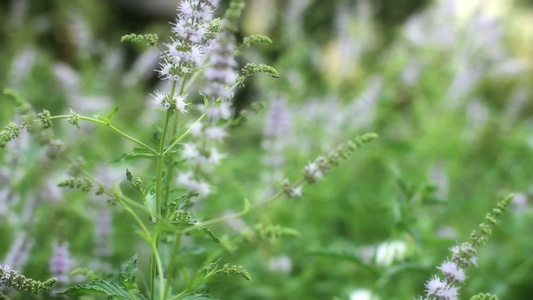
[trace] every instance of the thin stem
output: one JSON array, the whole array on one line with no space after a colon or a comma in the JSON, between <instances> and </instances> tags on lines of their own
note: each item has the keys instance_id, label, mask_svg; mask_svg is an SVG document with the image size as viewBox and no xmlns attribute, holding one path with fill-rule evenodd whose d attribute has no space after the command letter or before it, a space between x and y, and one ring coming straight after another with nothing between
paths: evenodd
<instances>
[{"instance_id":1,"label":"thin stem","mask_svg":"<svg viewBox=\"0 0 533 300\"><path fill-rule=\"evenodd\" d=\"M156 223L158 223L161 217L162 205L162 181L164 162L164 152L165 142L169 121L172 113L171 110L167 111L160 143L159 148L156 176ZM160 239L160 234L158 231L154 237L155 241L155 245L152 246L153 251L151 263L151 278L150 282L151 288L151 293L152 299L155 299L155 279L157 272L158 265L157 264L158 251ZM162 273L162 269L158 271Z\"/></svg>"},{"instance_id":2,"label":"thin stem","mask_svg":"<svg viewBox=\"0 0 533 300\"><path fill-rule=\"evenodd\" d=\"M185 295L185 293L189 292L190 291L192 290L190 289L188 289L188 288L184 290L175 296L169 299L170 300L175 300L180 298Z\"/></svg>"},{"instance_id":3,"label":"thin stem","mask_svg":"<svg viewBox=\"0 0 533 300\"><path fill-rule=\"evenodd\" d=\"M152 236L147 228L137 215L126 203L122 203L128 213L130 213L137 222L146 235L146 237L149 241L151 247L154 254L153 257L156 263L157 267L159 271L159 281L160 295L163 295L164 291L164 277L162 264L160 256L157 247L156 242ZM152 287L151 299L155 299L155 294L154 287Z\"/></svg>"},{"instance_id":4,"label":"thin stem","mask_svg":"<svg viewBox=\"0 0 533 300\"><path fill-rule=\"evenodd\" d=\"M240 217L246 214L250 211L259 207L267 204L279 198L284 195L284 191L279 191L274 195L269 198L254 205L239 212L209 220L195 224L195 225L183 230L182 233L185 234L199 228L214 224L223 222Z\"/></svg>"},{"instance_id":5,"label":"thin stem","mask_svg":"<svg viewBox=\"0 0 533 300\"><path fill-rule=\"evenodd\" d=\"M173 279L173 275L175 262L179 248L181 240L182 235L181 234L177 234L177 236L174 242L169 265L167 272L167 281L165 287L164 295L163 299L167 299L168 292L171 285L172 285Z\"/></svg>"},{"instance_id":6,"label":"thin stem","mask_svg":"<svg viewBox=\"0 0 533 300\"><path fill-rule=\"evenodd\" d=\"M166 186L164 198L166 202L168 202L170 197L171 180L172 180L174 173L174 164L175 160L173 154L169 159L168 169L167 173L167 184ZM177 113L174 118L171 132L170 136L173 140L178 133L179 116ZM181 95L183 95L185 91L185 84L189 75L190 74L186 74L183 78L180 88L179 93ZM175 91L175 87L176 85L173 86L172 95L172 97Z\"/></svg>"},{"instance_id":7,"label":"thin stem","mask_svg":"<svg viewBox=\"0 0 533 300\"><path fill-rule=\"evenodd\" d=\"M107 122L94 118L82 116L77 117L82 120L84 120L96 123L103 125L112 129L127 139L136 143L144 147L153 153L157 155L159 155L159 154L155 149L151 147L139 140L127 134L121 130ZM58 115L50 118L51 120L58 119L67 119L71 117L70 115Z\"/></svg>"},{"instance_id":8,"label":"thin stem","mask_svg":"<svg viewBox=\"0 0 533 300\"><path fill-rule=\"evenodd\" d=\"M165 141L167 133L170 118L172 113L171 111L167 111L162 135L160 143L159 150L157 166L156 191L156 214L159 218L161 216L162 204L162 180L164 163L165 149Z\"/></svg>"},{"instance_id":9,"label":"thin stem","mask_svg":"<svg viewBox=\"0 0 533 300\"><path fill-rule=\"evenodd\" d=\"M159 291L160 299L165 299L161 297L164 293L165 281L162 262L160 256L158 252L158 247L157 243L158 243L159 234L157 234L155 243L151 243L152 250L154 253L153 257L154 256L156 263L159 275ZM154 298L155 297L151 298L154 299Z\"/></svg>"},{"instance_id":10,"label":"thin stem","mask_svg":"<svg viewBox=\"0 0 533 300\"><path fill-rule=\"evenodd\" d=\"M194 72L189 81L184 86L184 90L188 90L189 88L199 76L202 72L198 71L196 72ZM198 68L198 70L202 69L203 68Z\"/></svg>"},{"instance_id":11,"label":"thin stem","mask_svg":"<svg viewBox=\"0 0 533 300\"><path fill-rule=\"evenodd\" d=\"M174 146L177 144L184 138L189 134L192 129L194 125L188 129L179 137L167 148L167 150L162 153L164 155ZM201 121L206 115L206 113L205 113L201 115L194 124L195 124Z\"/></svg>"},{"instance_id":12,"label":"thin stem","mask_svg":"<svg viewBox=\"0 0 533 300\"><path fill-rule=\"evenodd\" d=\"M135 212L129 207L127 203L121 201L122 204L127 212L130 213L137 222L141 228L150 240L152 239L152 237L148 229L147 228Z\"/></svg>"},{"instance_id":13,"label":"thin stem","mask_svg":"<svg viewBox=\"0 0 533 300\"><path fill-rule=\"evenodd\" d=\"M111 197L115 197L134 207L143 211L151 215L150 210L146 207L136 202L128 197L123 195L118 185L116 185L114 189L110 188L93 176L93 175L83 168L79 168L80 172L91 181L96 183L100 186L104 188L104 194L105 194ZM62 156L68 163L74 164L74 161L64 155Z\"/></svg>"},{"instance_id":14,"label":"thin stem","mask_svg":"<svg viewBox=\"0 0 533 300\"><path fill-rule=\"evenodd\" d=\"M162 205L163 201L162 196L162 181L164 164L165 154L165 145L170 119L172 115L172 111L168 110L165 118L162 135L159 146L156 176L156 223L161 222L162 212ZM155 299L155 278L157 273L157 269L159 269L160 277L160 297L163 297L164 291L164 277L162 265L159 256L159 248L161 233L157 232L154 238L155 242L152 246L153 253L151 263L151 282L152 299ZM171 100L173 98L176 88L177 83L173 81L172 90L170 96Z\"/></svg>"}]
</instances>

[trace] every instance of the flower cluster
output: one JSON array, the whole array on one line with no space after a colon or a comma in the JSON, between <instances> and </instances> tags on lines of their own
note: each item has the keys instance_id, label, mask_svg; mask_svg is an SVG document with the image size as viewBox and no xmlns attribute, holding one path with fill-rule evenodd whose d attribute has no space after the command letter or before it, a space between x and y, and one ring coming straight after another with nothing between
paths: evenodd
<instances>
[{"instance_id":1,"label":"flower cluster","mask_svg":"<svg viewBox=\"0 0 533 300\"><path fill-rule=\"evenodd\" d=\"M19 131L20 129L17 125L13 123L8 123L10 124L6 125L4 130L0 132L0 148L5 148L7 143L14 139L19 135Z\"/></svg>"},{"instance_id":2,"label":"flower cluster","mask_svg":"<svg viewBox=\"0 0 533 300\"><path fill-rule=\"evenodd\" d=\"M284 155L283 153L287 145L287 136L289 133L292 126L292 117L286 102L284 98L280 98L270 101L264 125L262 147L265 152L265 154L262 160L267 169L262 175L262 178L265 183L270 184L277 182L282 178L282 167L285 161Z\"/></svg>"},{"instance_id":3,"label":"flower cluster","mask_svg":"<svg viewBox=\"0 0 533 300\"><path fill-rule=\"evenodd\" d=\"M212 47L213 40L217 32L220 31L220 20L213 20L213 14L214 10L218 4L218 0L187 0L181 2L178 12L178 16L176 22L172 24L172 31L175 35L171 43L165 43L166 50L162 54L162 60L161 67L157 71L160 77L175 83L187 76L202 64ZM186 94L177 95L174 90L169 94L157 91L152 95L154 104L162 105L165 110L181 111L186 114L185 105Z\"/></svg>"},{"instance_id":4,"label":"flower cluster","mask_svg":"<svg viewBox=\"0 0 533 300\"><path fill-rule=\"evenodd\" d=\"M305 166L303 170L304 178L309 184L315 183L323 177L330 172L331 165L338 165L341 160L347 159L352 152L356 149L360 147L365 143L367 143L377 138L377 134L373 133L368 133L357 137L353 141L349 141L346 143L340 144L335 151L331 151L327 156L328 157L322 156L318 157L315 161Z\"/></svg>"},{"instance_id":5,"label":"flower cluster","mask_svg":"<svg viewBox=\"0 0 533 300\"><path fill-rule=\"evenodd\" d=\"M204 74L205 78L209 80L210 84L206 91L206 95L211 99L216 100L220 98L231 98L231 90L227 88L230 84L234 83L237 77L234 68L238 65L234 57L235 45L235 39L233 35L227 31L223 31L219 36L218 41L214 46L210 58L210 68L208 68Z\"/></svg>"},{"instance_id":6,"label":"flower cluster","mask_svg":"<svg viewBox=\"0 0 533 300\"><path fill-rule=\"evenodd\" d=\"M209 56L209 66L203 75L208 82L207 87L203 90L204 104L198 106L198 110L205 114L206 118L201 122L196 122L190 126L191 134L195 139L195 143L186 144L182 152L182 157L195 165L194 172L185 171L178 175L178 183L184 186L192 193L198 193L200 197L204 197L211 192L209 184L202 179L202 174L210 171L214 165L218 164L225 155L220 153L217 148L218 143L227 136L226 128L229 120L233 115L231 108L233 96L230 85L236 81L237 76L234 70L237 64L235 57L235 38L233 32L236 28L235 24L245 4L242 0L232 0L225 14L223 23L221 24L222 30L215 39L211 40Z\"/></svg>"},{"instance_id":7,"label":"flower cluster","mask_svg":"<svg viewBox=\"0 0 533 300\"><path fill-rule=\"evenodd\" d=\"M230 2L229 7L225 13L224 18L223 29L218 36L212 50L210 58L210 66L203 75L209 81L209 85L205 92L209 99L215 102L219 99L228 100L232 97L231 90L227 87L231 84L235 83L237 76L234 69L237 65L235 58L235 38L234 33L237 29L237 21L240 16L241 12L244 7L244 0L235 0Z\"/></svg>"},{"instance_id":8,"label":"flower cluster","mask_svg":"<svg viewBox=\"0 0 533 300\"><path fill-rule=\"evenodd\" d=\"M15 289L19 291L23 291L30 292L36 294L44 293L48 292L53 285L57 282L57 278L51 278L43 282L34 280L26 277L13 269L10 265L0 265L0 286L7 288L11 288Z\"/></svg>"},{"instance_id":9,"label":"flower cluster","mask_svg":"<svg viewBox=\"0 0 533 300\"><path fill-rule=\"evenodd\" d=\"M458 299L459 285L466 280L465 269L471 265L477 265L476 246L480 246L485 244L488 236L492 230L492 226L497 225L500 217L512 200L513 196L512 194L498 203L497 207L485 216L486 222L481 224L479 231L474 230L471 235L470 242L465 242L451 248L452 256L451 260L447 260L437 268L442 272L444 279L434 275L431 278L425 285L427 293L425 298L420 297L416 299L425 300L454 300Z\"/></svg>"},{"instance_id":10,"label":"flower cluster","mask_svg":"<svg viewBox=\"0 0 533 300\"><path fill-rule=\"evenodd\" d=\"M56 277L58 282L62 284L67 284L69 281L68 274L70 270L69 264L69 253L68 246L69 246L67 242L56 242L53 247L53 254L50 260L50 270L52 274Z\"/></svg>"}]
</instances>

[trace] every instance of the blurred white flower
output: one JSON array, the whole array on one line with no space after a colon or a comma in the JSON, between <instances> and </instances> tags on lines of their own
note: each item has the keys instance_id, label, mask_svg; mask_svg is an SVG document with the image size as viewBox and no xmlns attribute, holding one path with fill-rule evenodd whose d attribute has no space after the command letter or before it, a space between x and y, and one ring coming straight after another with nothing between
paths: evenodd
<instances>
[{"instance_id":1,"label":"blurred white flower","mask_svg":"<svg viewBox=\"0 0 533 300\"><path fill-rule=\"evenodd\" d=\"M375 297L371 291L372 290L366 289L359 289L352 291L349 295L349 300L377 300L379 299L376 295Z\"/></svg>"},{"instance_id":2,"label":"blurred white flower","mask_svg":"<svg viewBox=\"0 0 533 300\"><path fill-rule=\"evenodd\" d=\"M281 256L274 257L269 260L268 265L270 270L274 272L277 272L287 274L292 270L292 261L289 256L285 255L279 255Z\"/></svg>"},{"instance_id":3,"label":"blurred white flower","mask_svg":"<svg viewBox=\"0 0 533 300\"><path fill-rule=\"evenodd\" d=\"M405 242L397 240L392 240L394 241L389 241L382 243L377 247L375 259L377 265L386 267L391 265L395 261L403 260L405 256L407 250L407 246Z\"/></svg>"},{"instance_id":4,"label":"blurred white flower","mask_svg":"<svg viewBox=\"0 0 533 300\"><path fill-rule=\"evenodd\" d=\"M523 193L515 193L512 204L516 210L522 210L527 208L528 206L528 202L529 202L527 194Z\"/></svg>"}]
</instances>

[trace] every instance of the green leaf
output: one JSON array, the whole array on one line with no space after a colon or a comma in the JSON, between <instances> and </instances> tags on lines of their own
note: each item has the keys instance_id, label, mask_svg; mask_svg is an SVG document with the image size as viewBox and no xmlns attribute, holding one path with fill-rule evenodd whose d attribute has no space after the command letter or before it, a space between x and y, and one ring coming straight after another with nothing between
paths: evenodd
<instances>
[{"instance_id":1,"label":"green leaf","mask_svg":"<svg viewBox=\"0 0 533 300\"><path fill-rule=\"evenodd\" d=\"M220 241L218 237L214 234L213 230L207 227L198 227L198 230L192 232L191 235L200 236L204 237L205 238L210 238L216 243L220 243Z\"/></svg>"},{"instance_id":2,"label":"green leaf","mask_svg":"<svg viewBox=\"0 0 533 300\"><path fill-rule=\"evenodd\" d=\"M184 148L184 144L182 143L178 143L174 145L170 148L171 149L167 148L166 147L165 152L167 151L171 153L176 153L180 151Z\"/></svg>"},{"instance_id":3,"label":"green leaf","mask_svg":"<svg viewBox=\"0 0 533 300\"><path fill-rule=\"evenodd\" d=\"M152 152L148 149L144 147L136 146L133 149L133 153L139 154L142 153L148 153L152 154Z\"/></svg>"},{"instance_id":4,"label":"green leaf","mask_svg":"<svg viewBox=\"0 0 533 300\"><path fill-rule=\"evenodd\" d=\"M146 204L151 213L151 216L154 216L156 211L156 194L151 192L146 195Z\"/></svg>"},{"instance_id":5,"label":"green leaf","mask_svg":"<svg viewBox=\"0 0 533 300\"><path fill-rule=\"evenodd\" d=\"M135 277L137 270L137 262L138 254L137 252L128 262L125 271L120 273L119 277L122 283L127 290L131 290L134 286L135 282Z\"/></svg>"},{"instance_id":6,"label":"green leaf","mask_svg":"<svg viewBox=\"0 0 533 300\"><path fill-rule=\"evenodd\" d=\"M207 96L200 91L199 93L202 97L204 101L204 105L208 106L207 105L209 104L209 100Z\"/></svg>"},{"instance_id":7,"label":"green leaf","mask_svg":"<svg viewBox=\"0 0 533 300\"><path fill-rule=\"evenodd\" d=\"M112 118L119 110L119 106L115 106L112 111L108 114L106 121L109 126L110 123Z\"/></svg>"},{"instance_id":8,"label":"green leaf","mask_svg":"<svg viewBox=\"0 0 533 300\"><path fill-rule=\"evenodd\" d=\"M199 193L187 193L189 194L185 194L181 195L167 204L169 206L169 210L172 211L178 210L182 204L186 203L188 201L193 197L195 197L199 195Z\"/></svg>"},{"instance_id":9,"label":"green leaf","mask_svg":"<svg viewBox=\"0 0 533 300\"><path fill-rule=\"evenodd\" d=\"M209 295L204 293L200 294L194 293L190 293L186 295L181 299L184 300L209 300L214 299Z\"/></svg>"},{"instance_id":10,"label":"green leaf","mask_svg":"<svg viewBox=\"0 0 533 300\"><path fill-rule=\"evenodd\" d=\"M127 180L130 184L134 185L132 178L133 178L131 173L128 168L126 171Z\"/></svg>"},{"instance_id":11,"label":"green leaf","mask_svg":"<svg viewBox=\"0 0 533 300\"><path fill-rule=\"evenodd\" d=\"M123 287L114 282L110 281L102 280L93 281L86 284L76 285L70 288L63 292L57 293L59 295L66 295L68 296L84 294L98 294L105 295L121 299L128 300L147 300L147 298L137 292L132 292L131 294Z\"/></svg>"},{"instance_id":12,"label":"green leaf","mask_svg":"<svg viewBox=\"0 0 533 300\"><path fill-rule=\"evenodd\" d=\"M117 161L122 161L140 158L145 158L154 159L157 157L152 153L126 153L122 155Z\"/></svg>"},{"instance_id":13,"label":"green leaf","mask_svg":"<svg viewBox=\"0 0 533 300\"><path fill-rule=\"evenodd\" d=\"M219 257L219 259L204 266L200 269L199 268L199 272L205 272L207 276L208 275L216 271L218 264L221 259Z\"/></svg>"},{"instance_id":14,"label":"green leaf","mask_svg":"<svg viewBox=\"0 0 533 300\"><path fill-rule=\"evenodd\" d=\"M119 158L114 161L121 161L139 158L147 158L152 159L156 158L155 154L154 154L148 149L144 147L134 147L132 152L126 153L124 154Z\"/></svg>"}]
</instances>

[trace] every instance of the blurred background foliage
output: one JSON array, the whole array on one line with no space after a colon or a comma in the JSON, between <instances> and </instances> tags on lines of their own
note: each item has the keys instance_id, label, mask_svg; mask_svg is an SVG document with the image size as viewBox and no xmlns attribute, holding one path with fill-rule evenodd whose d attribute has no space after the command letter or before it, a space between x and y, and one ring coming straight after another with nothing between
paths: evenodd
<instances>
[{"instance_id":1,"label":"blurred background foliage","mask_svg":"<svg viewBox=\"0 0 533 300\"><path fill-rule=\"evenodd\" d=\"M508 1L378 1L248 0L238 38L253 34L266 34L275 42L244 52L240 62L270 63L280 72L281 78L256 77L236 94L235 110L239 113L258 101L264 104L264 110L251 113L249 122L233 127L226 149L228 156L217 169L216 192L194 210L199 216L210 218L241 208L242 198L261 199L284 177L297 179L303 166L358 133L373 131L381 138L357 152L322 181L303 190L305 198L278 202L234 222L216 227L214 232L229 239L257 223L279 225L300 231L298 238L246 242L228 252L209 244L185 253L190 268L199 267L206 253L219 253L223 260L242 265L252 274L253 282L219 280L205 287L222 299L346 299L357 289L368 289L383 299L410 299L423 291L423 284L458 241L464 241L498 199L510 192L516 193L514 205L479 256L479 268L468 269L468 288L462 290L464 298L483 291L497 293L501 299L526 299L533 294L533 240L529 231L532 227L533 167L533 4L532 0ZM53 114L68 114L68 107L84 115L107 114L116 104L121 107L113 122L153 143L160 116L149 103L148 96L159 84L153 71L158 65L159 49L120 43L120 36L129 33L157 33L166 43L178 1L13 0L0 2L0 86L15 89L39 111L46 108ZM101 270L117 267L141 248L141 263L147 263L146 250L131 228L130 220L119 207L106 205L106 198L59 190L54 184L67 177L65 162L48 159L39 145L25 135L11 144L8 152L1 150L0 191L0 258L7 258L16 240L31 240L28 261L18 266L30 276L46 278L52 242L59 239L69 241L73 267L88 267ZM57 122L53 133L62 139L72 160L82 155L88 168L110 186L123 180L126 166L137 176L150 176L150 162L130 165L119 158L132 147L104 128L83 124L81 130ZM98 218L104 210L113 215L112 230L107 238L111 253L94 256ZM388 264L377 261L376 251L385 244L400 240L404 254ZM0 124L17 121L14 103L0 97ZM279 136L266 137L264 131L272 115L289 120Z\"/></svg>"}]
</instances>

